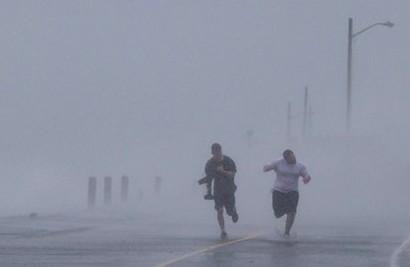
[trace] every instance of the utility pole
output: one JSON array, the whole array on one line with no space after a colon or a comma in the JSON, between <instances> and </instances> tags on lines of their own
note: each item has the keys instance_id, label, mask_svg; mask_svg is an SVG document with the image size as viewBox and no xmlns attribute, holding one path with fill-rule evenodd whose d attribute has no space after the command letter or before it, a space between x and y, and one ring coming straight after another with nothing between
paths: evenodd
<instances>
[{"instance_id":1,"label":"utility pole","mask_svg":"<svg viewBox=\"0 0 410 267\"><path fill-rule=\"evenodd\" d=\"M347 104L346 125L346 131L349 132L351 128L351 111L352 103L351 105L352 83L352 49L353 29L353 22L352 18L349 18L348 23L348 42L347 63Z\"/></svg>"},{"instance_id":2,"label":"utility pole","mask_svg":"<svg viewBox=\"0 0 410 267\"><path fill-rule=\"evenodd\" d=\"M287 111L287 142L290 143L291 139L291 102L288 102Z\"/></svg>"},{"instance_id":3,"label":"utility pole","mask_svg":"<svg viewBox=\"0 0 410 267\"><path fill-rule=\"evenodd\" d=\"M308 121L308 130L311 135L312 130L313 114L312 107L313 106L309 105Z\"/></svg>"},{"instance_id":4,"label":"utility pole","mask_svg":"<svg viewBox=\"0 0 410 267\"><path fill-rule=\"evenodd\" d=\"M303 121L303 133L304 137L306 135L307 127L308 111L308 88L309 87L305 86L304 104L304 108Z\"/></svg>"}]
</instances>

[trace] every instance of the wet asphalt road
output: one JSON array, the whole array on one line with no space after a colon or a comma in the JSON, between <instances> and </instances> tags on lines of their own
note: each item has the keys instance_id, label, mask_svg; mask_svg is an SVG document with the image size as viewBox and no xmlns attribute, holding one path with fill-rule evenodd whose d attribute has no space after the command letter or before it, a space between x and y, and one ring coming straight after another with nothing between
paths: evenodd
<instances>
[{"instance_id":1,"label":"wet asphalt road","mask_svg":"<svg viewBox=\"0 0 410 267\"><path fill-rule=\"evenodd\" d=\"M300 236L297 241L280 241L264 236L234 245L221 248L177 263L170 266L273 266L284 267L303 266L307 267L314 266L389 266L390 256L392 249L399 244L394 241L379 240L378 238L364 237L332 237L314 238L306 236Z\"/></svg>"},{"instance_id":2,"label":"wet asphalt road","mask_svg":"<svg viewBox=\"0 0 410 267\"><path fill-rule=\"evenodd\" d=\"M237 266L302 266L306 267L335 266L410 266L410 247L404 246L393 260L392 256L402 244L405 239L404 235L386 235L376 231L370 231L360 234L342 229L299 229L297 236L290 240L284 240L268 228L245 225L236 225L227 243L220 242L215 225L160 223L154 218L144 221L130 217L104 218L64 216L51 216L32 219L15 217L0 220L0 266L71 266L75 267L84 266L217 266L225 267ZM250 236L250 239L230 244L230 241L239 239ZM251 236L256 233L262 233L257 236Z\"/></svg>"}]
</instances>

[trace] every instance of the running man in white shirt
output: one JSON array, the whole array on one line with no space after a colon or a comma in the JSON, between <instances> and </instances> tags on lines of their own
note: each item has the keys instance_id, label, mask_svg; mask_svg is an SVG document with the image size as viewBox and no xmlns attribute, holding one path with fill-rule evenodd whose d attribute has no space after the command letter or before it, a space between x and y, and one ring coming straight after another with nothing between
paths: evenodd
<instances>
[{"instance_id":1,"label":"running man in white shirt","mask_svg":"<svg viewBox=\"0 0 410 267\"><path fill-rule=\"evenodd\" d=\"M267 172L272 170L276 172L276 178L272 193L272 204L274 213L276 218L279 218L286 214L287 216L286 221L285 234L284 232L285 237L289 237L291 229L295 219L299 197L298 186L299 177L302 177L304 184L310 183L311 178L307 171L305 166L297 161L293 151L288 149L283 152L283 159L274 162L268 165L264 166L263 171Z\"/></svg>"}]
</instances>

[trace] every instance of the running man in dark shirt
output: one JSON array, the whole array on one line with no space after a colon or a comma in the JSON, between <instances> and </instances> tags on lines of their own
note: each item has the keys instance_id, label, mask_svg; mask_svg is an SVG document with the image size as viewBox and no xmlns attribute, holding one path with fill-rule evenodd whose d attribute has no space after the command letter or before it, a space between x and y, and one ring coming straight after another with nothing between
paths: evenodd
<instances>
[{"instance_id":1,"label":"running man in dark shirt","mask_svg":"<svg viewBox=\"0 0 410 267\"><path fill-rule=\"evenodd\" d=\"M209 182L213 182L213 195L215 203L215 208L217 212L217 218L221 231L221 238L223 239L227 238L225 227L223 212L223 208L225 208L227 214L232 217L233 222L237 222L239 218L235 205L235 192L237 187L234 182L234 178L236 173L236 166L233 160L229 157L222 154L222 148L220 144L214 143L211 148L212 156L206 164L205 169L206 176L208 177Z\"/></svg>"}]
</instances>

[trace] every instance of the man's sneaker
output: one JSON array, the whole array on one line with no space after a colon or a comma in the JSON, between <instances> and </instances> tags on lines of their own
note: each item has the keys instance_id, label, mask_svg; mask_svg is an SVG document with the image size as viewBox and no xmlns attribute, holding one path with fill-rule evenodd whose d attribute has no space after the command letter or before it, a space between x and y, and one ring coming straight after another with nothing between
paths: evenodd
<instances>
[{"instance_id":1,"label":"man's sneaker","mask_svg":"<svg viewBox=\"0 0 410 267\"><path fill-rule=\"evenodd\" d=\"M213 200L214 198L212 194L211 193L207 193L204 197L205 200Z\"/></svg>"},{"instance_id":2,"label":"man's sneaker","mask_svg":"<svg viewBox=\"0 0 410 267\"><path fill-rule=\"evenodd\" d=\"M222 231L220 236L221 240L226 240L227 238L227 233L224 231Z\"/></svg>"},{"instance_id":3,"label":"man's sneaker","mask_svg":"<svg viewBox=\"0 0 410 267\"><path fill-rule=\"evenodd\" d=\"M283 242L284 241L292 241L293 240L293 236L289 236L291 235L285 233L285 234L282 235Z\"/></svg>"},{"instance_id":4,"label":"man's sneaker","mask_svg":"<svg viewBox=\"0 0 410 267\"><path fill-rule=\"evenodd\" d=\"M232 220L235 224L238 220L239 218L238 212L237 214L236 210L232 216Z\"/></svg>"}]
</instances>

